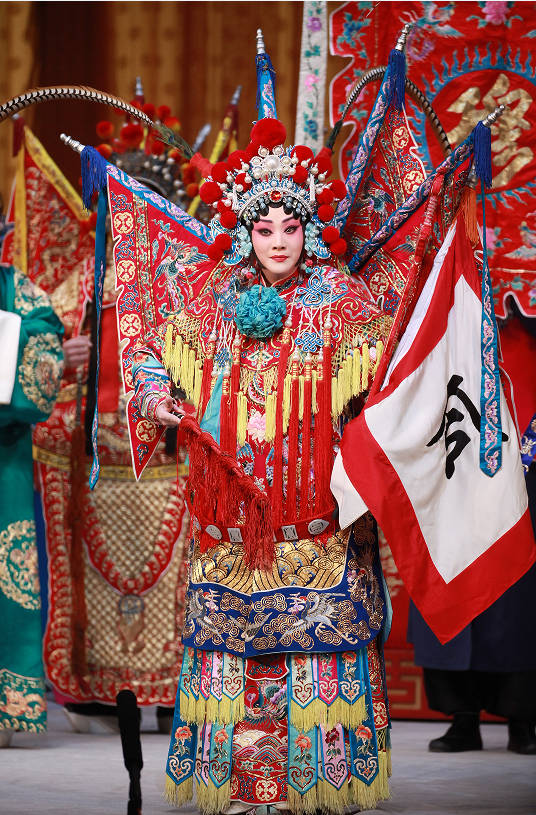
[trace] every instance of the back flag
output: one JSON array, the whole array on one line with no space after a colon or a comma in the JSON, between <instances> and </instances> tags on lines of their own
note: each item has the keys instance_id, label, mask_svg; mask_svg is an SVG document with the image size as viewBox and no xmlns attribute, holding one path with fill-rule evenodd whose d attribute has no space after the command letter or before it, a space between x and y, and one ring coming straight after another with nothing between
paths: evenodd
<instances>
[{"instance_id":1,"label":"back flag","mask_svg":"<svg viewBox=\"0 0 536 815\"><path fill-rule=\"evenodd\" d=\"M482 312L481 285L473 250L467 236L463 218L458 218L449 231L390 364L380 391L370 398L360 415L346 426L330 485L339 505L340 524L343 529L369 508L385 533L400 574L414 603L442 643L451 639L525 573L536 559L536 552L516 431L501 388L500 413L502 436L502 463L492 476L481 467L481 344Z\"/></svg>"}]
</instances>

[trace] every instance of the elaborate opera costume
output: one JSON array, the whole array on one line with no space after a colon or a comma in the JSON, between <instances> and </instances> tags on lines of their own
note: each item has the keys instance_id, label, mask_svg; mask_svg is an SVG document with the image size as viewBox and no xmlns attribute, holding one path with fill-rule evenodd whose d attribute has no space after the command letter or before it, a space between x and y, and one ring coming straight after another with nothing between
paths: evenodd
<instances>
[{"instance_id":1,"label":"elaborate opera costume","mask_svg":"<svg viewBox=\"0 0 536 815\"><path fill-rule=\"evenodd\" d=\"M40 732L46 728L46 705L41 642L40 595L33 500L32 436L31 424L45 421L53 408L59 388L63 369L61 342L63 327L52 309L49 298L14 266L0 265L0 342L2 349L0 368L0 687L0 746L6 746L13 731Z\"/></svg>"},{"instance_id":2,"label":"elaborate opera costume","mask_svg":"<svg viewBox=\"0 0 536 815\"><path fill-rule=\"evenodd\" d=\"M73 502L72 455L77 442L85 466L84 417L94 406L87 370L66 369L53 411L34 429L33 447L45 523L48 570L48 616L44 644L45 671L59 701L69 706L71 723L80 730L90 728L89 718L75 715L81 712L104 714L109 709L87 702L115 705L116 693L126 687L134 689L139 705L158 705L162 714L174 705L182 657L181 634L185 586L185 552L189 522L184 497L187 469L184 453L178 465L164 438L139 484L133 474L121 376L114 278L110 271L105 280L100 344L107 350L100 369L99 432L101 479L95 491L90 492L86 477L73 489L81 491L81 539L73 543ZM94 272L94 217L88 219L79 196L26 126L19 155L19 169L8 222L15 226L3 245L3 260L13 256L48 293L69 338L90 333ZM178 201L184 194L178 165L167 163L168 150L152 157L151 170L144 167L148 154L139 146L148 129L125 122L118 138L112 140L113 124L104 121L96 130L108 138L107 155L129 164L130 172L140 172Z\"/></svg>"},{"instance_id":3,"label":"elaborate opera costume","mask_svg":"<svg viewBox=\"0 0 536 815\"><path fill-rule=\"evenodd\" d=\"M133 417L157 422L155 410L177 384L195 404L202 434L190 448L189 502L192 516L189 583L183 641L186 646L167 771L167 798L177 804L191 797L194 777L198 806L207 812L261 805L302 810L338 811L350 802L369 808L388 795L390 741L381 641L386 607L374 519L367 513L351 528L340 530L329 482L335 453L345 421L352 416L352 400L366 390L372 380L391 321L367 296L365 289L337 266L337 256L347 247L333 224L333 201L345 197L346 187L339 181L331 181L330 150L315 157L309 147L282 148L286 130L276 118L263 118L254 126L249 149L232 153L227 162L201 166L209 179L201 188L202 200L219 206L211 225L216 238L207 251L214 264L184 309L177 296L171 315L136 344L131 355L135 388ZM257 268L248 265L252 247L248 227L272 206L282 206L300 220L306 233L302 264L281 283L267 288ZM237 489L234 475L207 462L204 445L212 439L238 463L262 499L255 512ZM131 221L129 201L111 190L113 229L124 236ZM121 267L128 243L120 239L115 248L116 266ZM174 278L167 278L173 299Z\"/></svg>"}]
</instances>

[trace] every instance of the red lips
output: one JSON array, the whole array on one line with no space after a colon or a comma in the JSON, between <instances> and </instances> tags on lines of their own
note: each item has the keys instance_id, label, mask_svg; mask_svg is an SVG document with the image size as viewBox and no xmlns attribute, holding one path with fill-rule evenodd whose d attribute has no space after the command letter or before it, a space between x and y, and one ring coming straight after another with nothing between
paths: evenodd
<instances>
[{"instance_id":1,"label":"red lips","mask_svg":"<svg viewBox=\"0 0 536 815\"><path fill-rule=\"evenodd\" d=\"M271 260L273 260L277 262L283 262L287 260L288 258L288 256L282 255L279 255L275 256L271 256Z\"/></svg>"}]
</instances>

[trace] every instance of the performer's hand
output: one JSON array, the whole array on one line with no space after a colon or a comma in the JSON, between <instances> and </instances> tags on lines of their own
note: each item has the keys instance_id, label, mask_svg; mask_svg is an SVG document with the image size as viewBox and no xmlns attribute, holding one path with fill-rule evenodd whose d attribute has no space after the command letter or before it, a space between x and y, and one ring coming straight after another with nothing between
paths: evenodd
<instances>
[{"instance_id":1,"label":"performer's hand","mask_svg":"<svg viewBox=\"0 0 536 815\"><path fill-rule=\"evenodd\" d=\"M164 400L157 406L155 413L156 417L160 424L167 427L171 427L179 425L181 416L185 415L185 412L180 408L175 400L170 396L166 396Z\"/></svg>"},{"instance_id":2,"label":"performer's hand","mask_svg":"<svg viewBox=\"0 0 536 815\"><path fill-rule=\"evenodd\" d=\"M88 336L78 336L67 340L63 344L63 350L66 368L75 368L86 363L89 359L90 351L92 344Z\"/></svg>"}]
</instances>

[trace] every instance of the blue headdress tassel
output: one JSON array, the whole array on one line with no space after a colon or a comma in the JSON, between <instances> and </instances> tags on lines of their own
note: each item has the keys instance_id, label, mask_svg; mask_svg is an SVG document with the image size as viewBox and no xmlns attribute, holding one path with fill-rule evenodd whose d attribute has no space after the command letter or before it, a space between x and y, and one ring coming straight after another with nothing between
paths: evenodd
<instances>
[{"instance_id":1,"label":"blue headdress tassel","mask_svg":"<svg viewBox=\"0 0 536 815\"><path fill-rule=\"evenodd\" d=\"M100 359L100 322L102 307L104 283L106 268L106 236L107 194L106 189L101 188L99 192L95 248L95 304L97 319L97 356L95 390L95 410L93 418L91 435L93 452L93 462L90 474L89 483L91 491L95 486L99 476L100 466L99 462L97 438L98 434L98 390Z\"/></svg>"},{"instance_id":2,"label":"blue headdress tassel","mask_svg":"<svg viewBox=\"0 0 536 815\"><path fill-rule=\"evenodd\" d=\"M393 104L396 110L401 111L405 108L405 88L406 66L406 59L403 51L394 48L390 51L388 63L388 69L390 78L389 95L388 99L389 104Z\"/></svg>"},{"instance_id":3,"label":"blue headdress tassel","mask_svg":"<svg viewBox=\"0 0 536 815\"><path fill-rule=\"evenodd\" d=\"M107 162L94 147L89 146L85 146L81 154L82 199L86 210L90 210L93 194L99 192L107 183Z\"/></svg>"},{"instance_id":4,"label":"blue headdress tassel","mask_svg":"<svg viewBox=\"0 0 536 815\"><path fill-rule=\"evenodd\" d=\"M492 184L491 149L491 129L479 121L473 132L473 152L476 172L478 176L482 181L487 189L491 188Z\"/></svg>"},{"instance_id":5,"label":"blue headdress tassel","mask_svg":"<svg viewBox=\"0 0 536 815\"><path fill-rule=\"evenodd\" d=\"M277 118L275 104L276 76L269 55L265 53L256 55L257 91L256 104L259 118Z\"/></svg>"}]
</instances>

